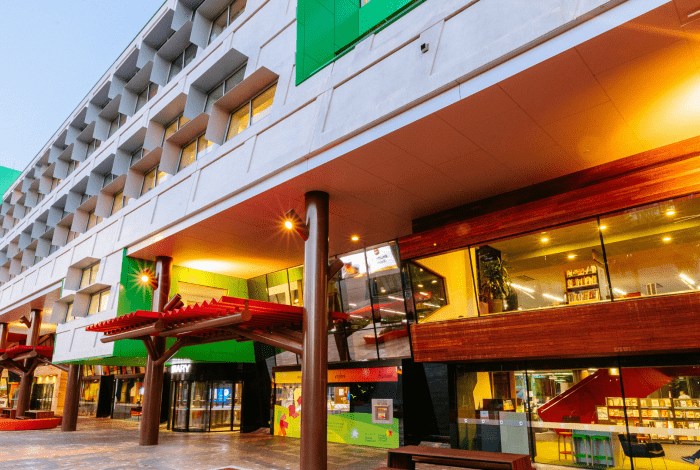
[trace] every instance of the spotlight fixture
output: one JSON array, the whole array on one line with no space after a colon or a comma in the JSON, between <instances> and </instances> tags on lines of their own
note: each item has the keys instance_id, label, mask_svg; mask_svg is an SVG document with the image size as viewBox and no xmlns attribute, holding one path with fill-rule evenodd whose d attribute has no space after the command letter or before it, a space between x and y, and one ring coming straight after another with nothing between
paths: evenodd
<instances>
[{"instance_id":1,"label":"spotlight fixture","mask_svg":"<svg viewBox=\"0 0 700 470\"><path fill-rule=\"evenodd\" d=\"M301 236L304 241L308 240L309 235L309 231L308 227L297 213L292 209L285 214L285 220L284 225L287 230L295 230Z\"/></svg>"},{"instance_id":2,"label":"spotlight fixture","mask_svg":"<svg viewBox=\"0 0 700 470\"><path fill-rule=\"evenodd\" d=\"M600 230L604 230L608 228L607 227L606 225L602 225L598 228L600 228Z\"/></svg>"},{"instance_id":3,"label":"spotlight fixture","mask_svg":"<svg viewBox=\"0 0 700 470\"><path fill-rule=\"evenodd\" d=\"M355 235L354 234L351 238L352 241L355 242L359 241L359 236Z\"/></svg>"},{"instance_id":4,"label":"spotlight fixture","mask_svg":"<svg viewBox=\"0 0 700 470\"><path fill-rule=\"evenodd\" d=\"M149 269L144 269L138 274L138 279L141 284L145 286L149 286L155 290L158 286L158 277Z\"/></svg>"},{"instance_id":5,"label":"spotlight fixture","mask_svg":"<svg viewBox=\"0 0 700 470\"><path fill-rule=\"evenodd\" d=\"M573 259L577 256L574 254L569 254L568 257L569 259Z\"/></svg>"},{"instance_id":6,"label":"spotlight fixture","mask_svg":"<svg viewBox=\"0 0 700 470\"><path fill-rule=\"evenodd\" d=\"M667 237L663 237L662 240L665 242L669 242L671 241L671 237L665 236Z\"/></svg>"},{"instance_id":7,"label":"spotlight fixture","mask_svg":"<svg viewBox=\"0 0 700 470\"><path fill-rule=\"evenodd\" d=\"M676 213L674 209L668 209L665 214L665 215L670 217L674 215Z\"/></svg>"},{"instance_id":8,"label":"spotlight fixture","mask_svg":"<svg viewBox=\"0 0 700 470\"><path fill-rule=\"evenodd\" d=\"M545 243L549 241L549 238L547 237L543 237L542 239L541 237L541 242Z\"/></svg>"}]
</instances>

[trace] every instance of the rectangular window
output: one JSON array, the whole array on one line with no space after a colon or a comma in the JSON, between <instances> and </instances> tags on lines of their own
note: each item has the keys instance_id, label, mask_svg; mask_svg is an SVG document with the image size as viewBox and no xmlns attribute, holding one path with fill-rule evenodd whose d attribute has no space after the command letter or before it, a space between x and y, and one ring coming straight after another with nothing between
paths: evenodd
<instances>
[{"instance_id":1,"label":"rectangular window","mask_svg":"<svg viewBox=\"0 0 700 470\"><path fill-rule=\"evenodd\" d=\"M93 139L88 143L87 154L85 155L89 156L100 146L101 142L97 139Z\"/></svg>"},{"instance_id":2,"label":"rectangular window","mask_svg":"<svg viewBox=\"0 0 700 470\"><path fill-rule=\"evenodd\" d=\"M696 195L685 197L652 204L600 219L600 229L606 251L613 297L616 299L691 291L696 291L700 286L700 247L698 243L700 223L700 197Z\"/></svg>"},{"instance_id":3,"label":"rectangular window","mask_svg":"<svg viewBox=\"0 0 700 470\"><path fill-rule=\"evenodd\" d=\"M171 63L167 81L169 82L183 70L196 56L197 50L197 46L190 43Z\"/></svg>"},{"instance_id":4,"label":"rectangular window","mask_svg":"<svg viewBox=\"0 0 700 470\"><path fill-rule=\"evenodd\" d=\"M138 95L136 104L135 108L135 112L137 112L151 99L156 95L158 89L158 85L154 83L149 83Z\"/></svg>"},{"instance_id":5,"label":"rectangular window","mask_svg":"<svg viewBox=\"0 0 700 470\"><path fill-rule=\"evenodd\" d=\"M187 123L189 122L189 119L181 115L180 115L169 124L165 127L163 139L163 143L171 136L181 128Z\"/></svg>"},{"instance_id":6,"label":"rectangular window","mask_svg":"<svg viewBox=\"0 0 700 470\"><path fill-rule=\"evenodd\" d=\"M111 120L108 136L110 137L125 123L127 118L126 115L119 113L117 117L112 121Z\"/></svg>"},{"instance_id":7,"label":"rectangular window","mask_svg":"<svg viewBox=\"0 0 700 470\"><path fill-rule=\"evenodd\" d=\"M209 39L209 44L213 41L237 18L244 12L246 4L246 0L236 0L226 7L214 21L211 28Z\"/></svg>"},{"instance_id":8,"label":"rectangular window","mask_svg":"<svg viewBox=\"0 0 700 470\"><path fill-rule=\"evenodd\" d=\"M83 269L81 278L80 289L84 288L95 283L96 281L99 268L99 263L96 263Z\"/></svg>"},{"instance_id":9,"label":"rectangular window","mask_svg":"<svg viewBox=\"0 0 700 470\"><path fill-rule=\"evenodd\" d=\"M144 150L141 148L132 154L130 162L130 166L132 166L142 158L144 154Z\"/></svg>"},{"instance_id":10,"label":"rectangular window","mask_svg":"<svg viewBox=\"0 0 700 470\"><path fill-rule=\"evenodd\" d=\"M65 322L68 322L74 320L75 318L73 315L73 302L71 302L67 304L67 310L66 315Z\"/></svg>"},{"instance_id":11,"label":"rectangular window","mask_svg":"<svg viewBox=\"0 0 700 470\"><path fill-rule=\"evenodd\" d=\"M110 288L102 291L95 293L91 295L90 302L88 310L88 315L92 315L106 310L109 300Z\"/></svg>"},{"instance_id":12,"label":"rectangular window","mask_svg":"<svg viewBox=\"0 0 700 470\"><path fill-rule=\"evenodd\" d=\"M111 211L109 215L113 215L127 205L129 198L124 196L123 192L119 192L115 194Z\"/></svg>"},{"instance_id":13,"label":"rectangular window","mask_svg":"<svg viewBox=\"0 0 700 470\"><path fill-rule=\"evenodd\" d=\"M68 170L67 174L69 175L76 170L79 166L79 162L75 161L76 160L71 160L68 165Z\"/></svg>"},{"instance_id":14,"label":"rectangular window","mask_svg":"<svg viewBox=\"0 0 700 470\"><path fill-rule=\"evenodd\" d=\"M231 75L211 90L208 95L204 110L205 113L210 113L214 103L224 95L230 91L243 80L245 74L246 64L245 64L237 70Z\"/></svg>"},{"instance_id":15,"label":"rectangular window","mask_svg":"<svg viewBox=\"0 0 700 470\"><path fill-rule=\"evenodd\" d=\"M98 224L102 221L102 217L96 216L94 210L88 213L88 220L86 228L86 232L92 228Z\"/></svg>"},{"instance_id":16,"label":"rectangular window","mask_svg":"<svg viewBox=\"0 0 700 470\"><path fill-rule=\"evenodd\" d=\"M181 152L181 156L178 171L183 169L195 162L196 156L196 151L197 141L195 140L189 144L184 147Z\"/></svg>"},{"instance_id":17,"label":"rectangular window","mask_svg":"<svg viewBox=\"0 0 700 470\"><path fill-rule=\"evenodd\" d=\"M274 84L247 103L232 113L230 117L226 140L230 139L244 130L252 123L257 122L269 114L271 105L272 105L276 88L276 84Z\"/></svg>"},{"instance_id":18,"label":"rectangular window","mask_svg":"<svg viewBox=\"0 0 700 470\"><path fill-rule=\"evenodd\" d=\"M142 186L141 195L146 193L155 187L156 183L157 170L157 166L151 170L147 172L144 176L144 181Z\"/></svg>"}]
</instances>

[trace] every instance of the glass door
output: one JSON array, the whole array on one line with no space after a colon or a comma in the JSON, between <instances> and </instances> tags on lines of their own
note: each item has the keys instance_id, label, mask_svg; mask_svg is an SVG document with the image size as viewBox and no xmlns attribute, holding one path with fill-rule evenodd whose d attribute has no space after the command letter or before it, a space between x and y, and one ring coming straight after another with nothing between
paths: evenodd
<instances>
[{"instance_id":1,"label":"glass door","mask_svg":"<svg viewBox=\"0 0 700 470\"><path fill-rule=\"evenodd\" d=\"M243 382L236 382L235 386L234 403L233 426L240 429L241 422L242 396Z\"/></svg>"},{"instance_id":2,"label":"glass door","mask_svg":"<svg viewBox=\"0 0 700 470\"><path fill-rule=\"evenodd\" d=\"M190 388L191 400L189 414L189 422L188 431L209 431L209 407L210 403L209 388L209 383L205 382L192 382Z\"/></svg>"},{"instance_id":3,"label":"glass door","mask_svg":"<svg viewBox=\"0 0 700 470\"><path fill-rule=\"evenodd\" d=\"M214 382L212 386L211 403L211 430L231 430L232 416L233 386L232 382Z\"/></svg>"},{"instance_id":4,"label":"glass door","mask_svg":"<svg viewBox=\"0 0 700 470\"><path fill-rule=\"evenodd\" d=\"M176 382L173 413L173 425L172 423L173 430L187 431L188 402L189 392L188 382L180 381Z\"/></svg>"}]
</instances>

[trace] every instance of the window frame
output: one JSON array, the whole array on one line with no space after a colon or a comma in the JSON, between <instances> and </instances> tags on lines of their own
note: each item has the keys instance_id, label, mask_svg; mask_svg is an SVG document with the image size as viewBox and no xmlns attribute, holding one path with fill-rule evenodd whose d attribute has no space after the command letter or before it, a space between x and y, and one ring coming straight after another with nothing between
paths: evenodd
<instances>
[{"instance_id":1,"label":"window frame","mask_svg":"<svg viewBox=\"0 0 700 470\"><path fill-rule=\"evenodd\" d=\"M233 0L223 9L215 16L209 29L207 46L209 45L214 41L238 18L244 13L247 6L247 0ZM224 14L226 15L226 26L224 26L221 32L216 37L212 38L212 34L214 26L217 20ZM238 1L243 1L243 6L238 12L234 18L231 18L231 6Z\"/></svg>"},{"instance_id":2,"label":"window frame","mask_svg":"<svg viewBox=\"0 0 700 470\"><path fill-rule=\"evenodd\" d=\"M213 87L210 90L207 94L207 98L204 103L203 108L203 112L208 113L207 108L208 108L209 98L213 92L217 90L221 86L223 87L222 96L223 96L231 90L226 87L228 80L243 70L243 76L245 76L245 70L247 67L247 61L238 67L231 73ZM237 86L242 82L244 78L240 78L242 79L237 83L231 89L235 88ZM211 106L213 107L214 103L212 102ZM211 110L208 111L211 112Z\"/></svg>"},{"instance_id":3,"label":"window frame","mask_svg":"<svg viewBox=\"0 0 700 470\"><path fill-rule=\"evenodd\" d=\"M189 42L187 46L170 62L168 69L168 76L165 84L169 83L183 71L197 56L197 52L198 46L193 43ZM187 60L187 50L194 46L195 50L194 55L188 63ZM180 70L173 75L172 72L173 66L178 60L180 58L180 64L179 62Z\"/></svg>"},{"instance_id":4,"label":"window frame","mask_svg":"<svg viewBox=\"0 0 700 470\"><path fill-rule=\"evenodd\" d=\"M88 306L87 316L94 315L102 312L108 310L109 297L111 288L107 288L91 294ZM91 312L95 300L97 300L97 305L96 310ZM105 302L104 309L102 303L105 296L107 297Z\"/></svg>"},{"instance_id":5,"label":"window frame","mask_svg":"<svg viewBox=\"0 0 700 470\"><path fill-rule=\"evenodd\" d=\"M136 113L146 105L157 93L159 88L157 84L153 82L149 82L137 95L136 102L134 106L134 114ZM145 96L145 100L139 107L139 101L142 96Z\"/></svg>"},{"instance_id":6,"label":"window frame","mask_svg":"<svg viewBox=\"0 0 700 470\"><path fill-rule=\"evenodd\" d=\"M230 140L241 133L249 128L254 124L253 119L253 102L259 97L269 90L276 86L279 83L276 81L252 97L245 103L231 111L228 118L226 128L226 134L224 138L224 143ZM247 127L240 132L230 137L229 136L231 121L233 115L241 110L246 107L248 107L248 123ZM274 94L273 97L273 102L270 106L271 108L274 103ZM275 92L276 95L276 89Z\"/></svg>"},{"instance_id":7,"label":"window frame","mask_svg":"<svg viewBox=\"0 0 700 470\"><path fill-rule=\"evenodd\" d=\"M87 287L95 283L97 278L97 275L99 271L100 262L96 262L82 269L81 274L80 289ZM86 279L87 274L87 284L83 284Z\"/></svg>"},{"instance_id":8,"label":"window frame","mask_svg":"<svg viewBox=\"0 0 700 470\"><path fill-rule=\"evenodd\" d=\"M205 153L201 153L205 151L200 149L199 148L200 139L204 138L204 140L210 144L204 149L209 149L213 146L213 142L206 140L204 137L205 133L202 133L181 147L180 152L178 163L177 172L179 172L185 168L195 163L199 160L200 156L204 156L211 152L211 149ZM184 154L184 150L193 143L195 144L194 160L190 163L184 167L182 167L182 159Z\"/></svg>"}]
</instances>

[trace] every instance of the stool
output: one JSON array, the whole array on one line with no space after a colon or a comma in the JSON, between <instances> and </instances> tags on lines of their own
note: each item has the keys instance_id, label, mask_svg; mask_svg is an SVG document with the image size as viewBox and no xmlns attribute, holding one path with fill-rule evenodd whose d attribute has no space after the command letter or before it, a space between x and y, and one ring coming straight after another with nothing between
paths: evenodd
<instances>
[{"instance_id":1,"label":"stool","mask_svg":"<svg viewBox=\"0 0 700 470\"><path fill-rule=\"evenodd\" d=\"M578 434L575 430L572 435L572 444L573 448L572 452L575 452L572 457L583 459L585 464L589 464L589 458L590 460L590 465L593 465L593 460L592 445L591 447L591 451L589 454L589 445L591 436L587 434ZM581 448L582 446L583 453L577 451L577 440L580 440Z\"/></svg>"},{"instance_id":2,"label":"stool","mask_svg":"<svg viewBox=\"0 0 700 470\"><path fill-rule=\"evenodd\" d=\"M559 460L562 460L561 456L571 455L573 463L574 459L572 432L568 431L557 431L558 439L558 444ZM569 438L569 450L567 450L566 445L566 439ZM562 451L561 444L563 441L563 449Z\"/></svg>"},{"instance_id":3,"label":"stool","mask_svg":"<svg viewBox=\"0 0 700 470\"><path fill-rule=\"evenodd\" d=\"M614 466L614 456L612 442L610 436L600 435L590 435L589 437L591 441L591 456L594 461L598 461L603 460L606 467L610 466ZM603 446L603 454L599 454L599 447L601 443ZM608 457L608 443L610 448L610 457Z\"/></svg>"}]
</instances>

